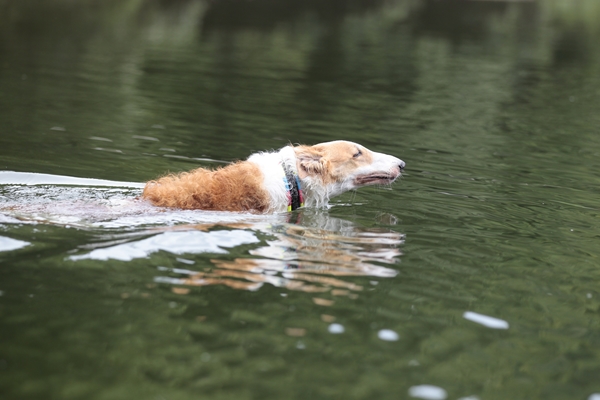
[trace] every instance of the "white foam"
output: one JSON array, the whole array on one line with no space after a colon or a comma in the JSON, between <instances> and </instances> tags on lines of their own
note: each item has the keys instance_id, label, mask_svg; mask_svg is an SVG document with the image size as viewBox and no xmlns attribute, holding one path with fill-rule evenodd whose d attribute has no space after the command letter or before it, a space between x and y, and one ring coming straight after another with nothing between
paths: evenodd
<instances>
[{"instance_id":1,"label":"white foam","mask_svg":"<svg viewBox=\"0 0 600 400\"><path fill-rule=\"evenodd\" d=\"M83 178L37 173L28 173L9 171L0 171L0 185L5 185L9 184L18 185L63 185L86 186L126 187L133 188L143 188L146 183L112 181L90 178Z\"/></svg>"},{"instance_id":2,"label":"white foam","mask_svg":"<svg viewBox=\"0 0 600 400\"><path fill-rule=\"evenodd\" d=\"M343 325L335 323L328 325L328 331L332 334L341 334L345 332L345 329Z\"/></svg>"},{"instance_id":3,"label":"white foam","mask_svg":"<svg viewBox=\"0 0 600 400\"><path fill-rule=\"evenodd\" d=\"M228 253L222 247L230 247L259 242L253 232L241 230L225 230L206 232L198 231L166 232L141 240L94 250L86 254L71 256L67 259L75 261L87 259L100 260L114 259L124 261L130 261L137 258L146 258L151 254L161 250L176 254L189 253L193 254L204 253Z\"/></svg>"},{"instance_id":4,"label":"white foam","mask_svg":"<svg viewBox=\"0 0 600 400\"><path fill-rule=\"evenodd\" d=\"M0 236L0 251L10 251L22 248L27 246L31 244L28 242L23 241L9 238Z\"/></svg>"},{"instance_id":5,"label":"white foam","mask_svg":"<svg viewBox=\"0 0 600 400\"><path fill-rule=\"evenodd\" d=\"M413 397L430 400L445 400L447 397L447 392L443 389L439 387L431 385L420 385L416 386L409 387L409 396Z\"/></svg>"},{"instance_id":6,"label":"white foam","mask_svg":"<svg viewBox=\"0 0 600 400\"><path fill-rule=\"evenodd\" d=\"M463 318L471 321L485 326L489 328L496 329L509 329L509 324L507 321L500 319L469 311L468 311L463 314Z\"/></svg>"},{"instance_id":7,"label":"white foam","mask_svg":"<svg viewBox=\"0 0 600 400\"><path fill-rule=\"evenodd\" d=\"M395 331L387 329L383 329L378 332L378 335L379 339L386 341L395 341L399 340L400 336Z\"/></svg>"}]
</instances>

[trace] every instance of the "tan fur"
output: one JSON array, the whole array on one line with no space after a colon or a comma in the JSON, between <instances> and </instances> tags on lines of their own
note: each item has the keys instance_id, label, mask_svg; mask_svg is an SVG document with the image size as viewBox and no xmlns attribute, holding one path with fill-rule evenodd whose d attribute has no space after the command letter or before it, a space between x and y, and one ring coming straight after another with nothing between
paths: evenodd
<instances>
[{"instance_id":1,"label":"tan fur","mask_svg":"<svg viewBox=\"0 0 600 400\"><path fill-rule=\"evenodd\" d=\"M269 195L262 187L263 174L257 166L247 162L240 162L215 170L200 168L195 170L174 175L169 175L148 183L143 191L143 197L157 206L182 208L183 209L199 209L219 211L242 211L265 212L269 206Z\"/></svg>"},{"instance_id":2,"label":"tan fur","mask_svg":"<svg viewBox=\"0 0 600 400\"><path fill-rule=\"evenodd\" d=\"M348 173L362 165L371 164L373 159L370 151L364 147L345 142L331 142L310 146L299 146L295 148L295 151L299 166L300 177L320 175L325 184L334 182L348 175ZM360 150L362 154L358 159L353 156Z\"/></svg>"},{"instance_id":3,"label":"tan fur","mask_svg":"<svg viewBox=\"0 0 600 400\"><path fill-rule=\"evenodd\" d=\"M325 152L315 148L317 146L299 146L294 149L296 155L299 173L301 178L303 178L308 175L321 175L325 177L329 175L324 172L329 170L329 164L325 157Z\"/></svg>"}]
</instances>

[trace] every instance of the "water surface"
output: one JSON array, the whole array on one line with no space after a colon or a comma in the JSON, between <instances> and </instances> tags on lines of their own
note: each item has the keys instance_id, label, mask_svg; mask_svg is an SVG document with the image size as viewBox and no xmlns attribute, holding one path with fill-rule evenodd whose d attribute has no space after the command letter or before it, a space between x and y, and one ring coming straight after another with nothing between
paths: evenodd
<instances>
[{"instance_id":1,"label":"water surface","mask_svg":"<svg viewBox=\"0 0 600 400\"><path fill-rule=\"evenodd\" d=\"M463 398L496 399L587 399L600 392L599 212L600 176L600 5L595 1L333 1L118 1L90 2L0 0L0 168L0 193L0 399L333 399ZM367 188L335 198L329 208L266 216L158 209L137 200L142 182L167 172L219 166L259 150L275 149L290 143L314 143L337 139L352 140L407 161L406 175L391 187Z\"/></svg>"}]
</instances>

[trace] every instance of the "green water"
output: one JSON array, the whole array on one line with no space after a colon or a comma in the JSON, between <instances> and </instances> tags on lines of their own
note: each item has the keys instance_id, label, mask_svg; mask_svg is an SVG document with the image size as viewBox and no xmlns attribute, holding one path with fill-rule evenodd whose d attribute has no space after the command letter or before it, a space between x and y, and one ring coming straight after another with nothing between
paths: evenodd
<instances>
[{"instance_id":1,"label":"green water","mask_svg":"<svg viewBox=\"0 0 600 400\"><path fill-rule=\"evenodd\" d=\"M375 1L144 1L0 0L0 170L137 182L200 165L214 167L260 150L339 139L352 140L407 161L406 174L393 188L368 188L333 199L329 210L303 210L291 215L266 217L180 212L163 213L128 203L140 189L50 185L0 185L0 385L0 399L410 399L419 384L445 389L448 399L594 399L600 392L600 205L600 3L594 0L517 2L407 0ZM469 311L506 321L509 329L496 329L464 318ZM395 331L399 340L380 340L381 330Z\"/></svg>"}]
</instances>

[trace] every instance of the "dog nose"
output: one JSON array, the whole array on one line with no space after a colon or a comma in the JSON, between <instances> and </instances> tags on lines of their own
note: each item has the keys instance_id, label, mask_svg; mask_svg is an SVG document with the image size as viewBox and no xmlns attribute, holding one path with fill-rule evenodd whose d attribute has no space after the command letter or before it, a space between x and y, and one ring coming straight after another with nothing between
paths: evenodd
<instances>
[{"instance_id":1,"label":"dog nose","mask_svg":"<svg viewBox=\"0 0 600 400\"><path fill-rule=\"evenodd\" d=\"M406 164L405 162L400 160L399 166L400 170L403 170L404 169Z\"/></svg>"}]
</instances>

